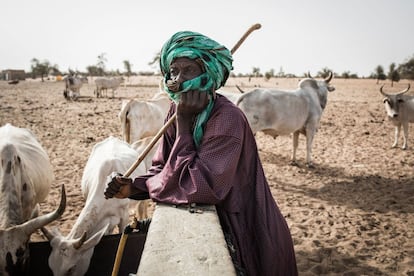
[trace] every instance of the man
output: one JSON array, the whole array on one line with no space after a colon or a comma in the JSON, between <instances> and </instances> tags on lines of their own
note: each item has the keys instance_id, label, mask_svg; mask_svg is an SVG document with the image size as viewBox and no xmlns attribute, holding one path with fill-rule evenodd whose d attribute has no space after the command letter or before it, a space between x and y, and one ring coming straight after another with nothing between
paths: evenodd
<instances>
[{"instance_id":1,"label":"man","mask_svg":"<svg viewBox=\"0 0 414 276\"><path fill-rule=\"evenodd\" d=\"M222 228L238 275L297 275L297 270L293 244L288 226L271 193L260 161L254 136L242 111L223 96L214 92L226 83L232 67L232 56L227 48L201 34L187 31L174 34L163 46L160 58L160 64L166 90L173 102L167 119L176 114L176 124L171 125L163 135L161 144L153 158L153 164L147 175L132 179L119 176L113 177L109 182L105 191L105 197L140 199L150 198L156 202L175 204L215 204Z\"/></svg>"}]
</instances>

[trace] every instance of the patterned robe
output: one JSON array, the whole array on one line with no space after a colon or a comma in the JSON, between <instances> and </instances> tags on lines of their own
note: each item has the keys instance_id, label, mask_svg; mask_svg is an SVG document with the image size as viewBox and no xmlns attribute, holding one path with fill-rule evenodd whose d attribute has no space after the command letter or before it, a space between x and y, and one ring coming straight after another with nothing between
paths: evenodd
<instances>
[{"instance_id":1,"label":"patterned robe","mask_svg":"<svg viewBox=\"0 0 414 276\"><path fill-rule=\"evenodd\" d=\"M232 243L230 250L236 269L242 267L247 275L256 276L297 275L297 269L293 244L288 226L271 193L259 157L255 138L242 111L223 96L218 94L213 108L204 130L204 134L200 146L196 149L192 135L186 134L176 137L176 124L171 125L162 138L162 142L153 159L153 165L148 174L134 179L131 199L141 199L150 197L153 201L179 205L193 203L215 205L219 216L220 222L228 243ZM176 111L173 103L167 119Z\"/></svg>"}]
</instances>

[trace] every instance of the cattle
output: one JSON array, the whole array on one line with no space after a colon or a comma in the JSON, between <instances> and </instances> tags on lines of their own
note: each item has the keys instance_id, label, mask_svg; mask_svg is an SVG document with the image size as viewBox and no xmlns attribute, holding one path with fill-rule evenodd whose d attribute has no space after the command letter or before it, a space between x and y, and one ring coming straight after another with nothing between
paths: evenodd
<instances>
[{"instance_id":1,"label":"cattle","mask_svg":"<svg viewBox=\"0 0 414 276\"><path fill-rule=\"evenodd\" d=\"M71 75L64 78L65 83L65 87L63 95L64 95L65 99L77 100L80 96L80 90L83 85L84 81L84 78Z\"/></svg>"},{"instance_id":2,"label":"cattle","mask_svg":"<svg viewBox=\"0 0 414 276\"><path fill-rule=\"evenodd\" d=\"M333 75L331 71L329 75L326 79L318 81L312 78L306 78L300 81L296 90L292 91L275 90L258 88L248 93L242 94L236 104L245 114L251 128L254 134L261 131L276 138L277 136L286 135L293 133L293 150L291 162L292 165L297 165L296 158L296 152L300 133L306 135L306 166L313 167L311 152L311 148L315 133L317 132L322 113L327 103L327 93L335 90L335 88L329 84Z\"/></svg>"},{"instance_id":3,"label":"cattle","mask_svg":"<svg viewBox=\"0 0 414 276\"><path fill-rule=\"evenodd\" d=\"M129 143L132 143L142 138L155 135L162 128L171 103L171 101L166 93L161 90L152 98L148 100L142 101L134 99L126 100L122 101L121 109L118 115L119 120L120 120L123 139Z\"/></svg>"},{"instance_id":4,"label":"cattle","mask_svg":"<svg viewBox=\"0 0 414 276\"><path fill-rule=\"evenodd\" d=\"M55 211L44 215L38 216L39 210L39 204L45 200L49 192L51 184L54 180L53 170L47 154L33 133L28 129L16 127L8 123L0 128L0 156L1 160L0 165L0 275L23 275L28 268L29 254L28 242L32 233L61 216L64 211L66 204L66 197L63 185L62 190L60 205Z\"/></svg>"},{"instance_id":5,"label":"cattle","mask_svg":"<svg viewBox=\"0 0 414 276\"><path fill-rule=\"evenodd\" d=\"M96 90L93 92L95 93L97 98L102 97L104 96L103 93L105 90L105 97L107 97L107 90L110 89L112 90L112 98L114 98L115 91L119 88L120 84L124 81L124 77L117 77L113 78L97 78L95 81L96 86Z\"/></svg>"},{"instance_id":6,"label":"cattle","mask_svg":"<svg viewBox=\"0 0 414 276\"><path fill-rule=\"evenodd\" d=\"M149 150L145 156L142 161L142 163L145 167L146 172L152 165L152 159L159 146L161 140L157 140L153 146L149 149L147 149L154 138L154 136L149 136L138 140L131 144L131 147L135 149L141 157L141 155L145 150ZM147 210L149 205L149 200L141 200L137 203L136 210L136 215L138 219L143 219L148 218L148 214Z\"/></svg>"},{"instance_id":7,"label":"cattle","mask_svg":"<svg viewBox=\"0 0 414 276\"><path fill-rule=\"evenodd\" d=\"M235 86L239 89L240 93L227 91L222 89L217 90L216 93L220 94L224 96L228 99L235 104L236 104L238 100L244 91L242 90L237 86Z\"/></svg>"},{"instance_id":8,"label":"cattle","mask_svg":"<svg viewBox=\"0 0 414 276\"><path fill-rule=\"evenodd\" d=\"M103 235L111 234L117 226L118 232L122 232L129 221L129 199L105 199L104 194L108 176L113 172L126 172L138 158L138 153L126 142L111 136L101 142L97 143L93 148L84 170L81 182L82 194L86 200L85 204L71 230L66 237L61 235L58 229L53 229L49 231L46 227L41 229L50 242L52 249L48 262L51 269L55 276L66 275L83 275L87 272L93 252L95 247L101 239ZM134 177L145 173L145 168L143 164L140 164L130 177Z\"/></svg>"},{"instance_id":9,"label":"cattle","mask_svg":"<svg viewBox=\"0 0 414 276\"><path fill-rule=\"evenodd\" d=\"M404 133L403 138L403 144L401 148L404 150L407 150L408 132L409 123L414 123L414 96L408 95L403 95L410 90L410 85L404 90L394 94L388 94L383 91L384 84L380 88L380 93L385 97L383 100L388 119L395 125L395 131L394 142L392 146L393 148L397 147L398 143L398 139L400 134L401 127L402 125Z\"/></svg>"}]
</instances>

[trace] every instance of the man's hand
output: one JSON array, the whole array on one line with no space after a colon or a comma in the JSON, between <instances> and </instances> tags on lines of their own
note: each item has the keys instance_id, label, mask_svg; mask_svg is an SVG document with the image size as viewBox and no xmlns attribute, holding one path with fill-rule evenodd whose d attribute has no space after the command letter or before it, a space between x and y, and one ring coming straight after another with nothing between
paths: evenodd
<instances>
[{"instance_id":1,"label":"man's hand","mask_svg":"<svg viewBox=\"0 0 414 276\"><path fill-rule=\"evenodd\" d=\"M193 90L194 91L190 91L180 94L180 101L177 106L177 123L179 132L190 132L194 122L194 118L205 109L208 104L209 100L209 94L205 92L201 92Z\"/></svg>"},{"instance_id":2,"label":"man's hand","mask_svg":"<svg viewBox=\"0 0 414 276\"><path fill-rule=\"evenodd\" d=\"M106 199L115 197L116 198L128 198L131 192L131 189L132 179L127 177L123 177L121 174L114 172L109 176L108 175L108 179L104 193Z\"/></svg>"}]
</instances>

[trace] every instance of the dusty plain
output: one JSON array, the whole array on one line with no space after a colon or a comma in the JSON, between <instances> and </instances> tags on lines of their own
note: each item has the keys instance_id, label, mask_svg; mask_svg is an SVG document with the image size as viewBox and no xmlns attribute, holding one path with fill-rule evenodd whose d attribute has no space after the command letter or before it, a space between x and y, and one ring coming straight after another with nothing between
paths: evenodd
<instances>
[{"instance_id":1,"label":"dusty plain","mask_svg":"<svg viewBox=\"0 0 414 276\"><path fill-rule=\"evenodd\" d=\"M389 81L376 84L376 80L347 80L334 78L331 82L337 89L328 95L328 102L313 144L313 155L315 168L306 168L305 163L305 136L299 138L298 166L289 165L292 148L291 136L273 138L259 133L256 137L260 155L271 190L291 229L300 275L414 275L414 124L409 131L408 149L392 148L394 128L387 120L379 89L380 85L386 84L385 90L394 92L404 89L409 81L403 80L391 87ZM83 170L93 146L111 135L122 139L120 124L117 116L123 99L137 98L143 100L151 98L158 90L159 77L133 77L120 87L113 98L96 98L93 93L94 87L92 79L81 88L81 98L77 101L67 101L63 96L64 82L28 80L13 85L0 80L0 126L7 123L31 129L48 153L53 166L56 180L52 187L47 201L41 204L41 213L51 212L58 204L61 184L65 184L67 192L67 207L62 217L48 226L58 227L63 234L68 234L84 205L80 184ZM295 89L299 79L265 79L229 78L225 89L239 94L235 84L248 91L256 86L276 88ZM44 241L43 235L39 231L32 235L32 241Z\"/></svg>"}]
</instances>

